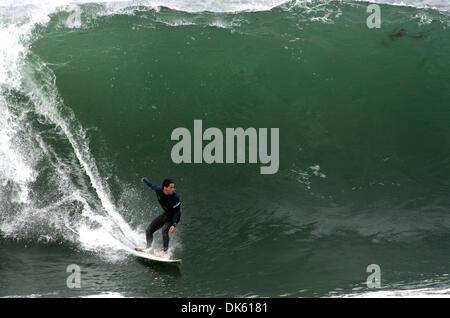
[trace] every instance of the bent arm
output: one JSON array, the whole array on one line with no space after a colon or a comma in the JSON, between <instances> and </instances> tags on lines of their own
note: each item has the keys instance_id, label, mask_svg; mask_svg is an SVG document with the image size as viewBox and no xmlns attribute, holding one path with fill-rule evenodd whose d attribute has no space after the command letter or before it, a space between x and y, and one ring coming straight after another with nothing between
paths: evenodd
<instances>
[{"instance_id":1,"label":"bent arm","mask_svg":"<svg viewBox=\"0 0 450 318\"><path fill-rule=\"evenodd\" d=\"M179 201L174 207L174 214L172 224L173 226L177 226L176 225L180 218L181 214L181 202Z\"/></svg>"}]
</instances>

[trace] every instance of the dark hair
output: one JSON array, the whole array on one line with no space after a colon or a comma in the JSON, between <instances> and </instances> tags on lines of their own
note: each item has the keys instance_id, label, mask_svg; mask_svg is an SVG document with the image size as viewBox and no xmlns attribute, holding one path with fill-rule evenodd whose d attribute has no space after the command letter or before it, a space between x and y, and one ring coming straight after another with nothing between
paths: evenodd
<instances>
[{"instance_id":1,"label":"dark hair","mask_svg":"<svg viewBox=\"0 0 450 318\"><path fill-rule=\"evenodd\" d=\"M165 187L169 187L170 184L174 183L174 181L168 178L167 178L163 181L162 186Z\"/></svg>"}]
</instances>

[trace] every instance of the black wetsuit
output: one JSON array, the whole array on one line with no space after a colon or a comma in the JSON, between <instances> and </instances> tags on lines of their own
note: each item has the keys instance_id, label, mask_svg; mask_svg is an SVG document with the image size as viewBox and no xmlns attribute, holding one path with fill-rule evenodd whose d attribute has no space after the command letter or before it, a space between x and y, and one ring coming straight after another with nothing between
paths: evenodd
<instances>
[{"instance_id":1,"label":"black wetsuit","mask_svg":"<svg viewBox=\"0 0 450 318\"><path fill-rule=\"evenodd\" d=\"M148 180L144 178L144 182L155 191L158 200L164 211L164 213L155 218L146 230L147 248L151 247L153 239L153 233L161 228L162 230L164 252L167 252L169 244L169 230L172 225L175 226L179 223L181 216L181 203L179 197L175 192L171 195L164 194L162 187L153 184Z\"/></svg>"}]
</instances>

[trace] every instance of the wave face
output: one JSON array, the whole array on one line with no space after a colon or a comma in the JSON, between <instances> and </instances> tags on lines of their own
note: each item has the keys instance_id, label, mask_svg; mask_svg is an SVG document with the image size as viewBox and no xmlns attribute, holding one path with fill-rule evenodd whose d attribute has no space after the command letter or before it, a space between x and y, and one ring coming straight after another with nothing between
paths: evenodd
<instances>
[{"instance_id":1,"label":"wave face","mask_svg":"<svg viewBox=\"0 0 450 318\"><path fill-rule=\"evenodd\" d=\"M172 273L162 272L149 289L87 289L83 295L162 296L166 295L191 296L395 296L449 294L446 254L449 247L450 132L448 98L450 90L449 2L440 0L382 1L257 1L243 0L215 1L0 1L0 239L5 246L32 245L36 255L56 248L55 253L68 253L54 245L73 248L82 263L86 253L97 257L97 266L135 266L125 249L145 244L144 229L161 211L151 191L139 182L143 175L158 185L166 176L174 179L183 203L182 221L171 241L171 253L186 260L184 288L171 281ZM243 127L280 128L280 169L275 175L261 175L257 164L174 164L171 159L171 132L179 126L192 130L195 119L202 119L203 127L232 128ZM63 291L41 290L38 278L35 291L12 284L1 296L34 295L66 295ZM378 263L382 272L382 291L374 291L366 288L366 266ZM373 2L381 6L381 29L367 28L367 6ZM134 281L122 273L121 281ZM161 245L160 234L156 234L156 245ZM18 273L5 271L4 276Z\"/></svg>"}]
</instances>

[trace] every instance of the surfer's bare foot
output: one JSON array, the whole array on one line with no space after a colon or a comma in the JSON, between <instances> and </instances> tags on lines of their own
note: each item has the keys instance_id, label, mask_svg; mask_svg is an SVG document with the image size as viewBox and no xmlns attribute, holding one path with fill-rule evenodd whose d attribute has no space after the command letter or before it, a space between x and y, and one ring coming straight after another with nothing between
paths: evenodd
<instances>
[{"instance_id":1,"label":"surfer's bare foot","mask_svg":"<svg viewBox=\"0 0 450 318\"><path fill-rule=\"evenodd\" d=\"M145 249L143 248L135 248L136 251L139 251L141 252Z\"/></svg>"},{"instance_id":2,"label":"surfer's bare foot","mask_svg":"<svg viewBox=\"0 0 450 318\"><path fill-rule=\"evenodd\" d=\"M161 258L168 258L168 255L164 253L160 254L154 255Z\"/></svg>"}]
</instances>

